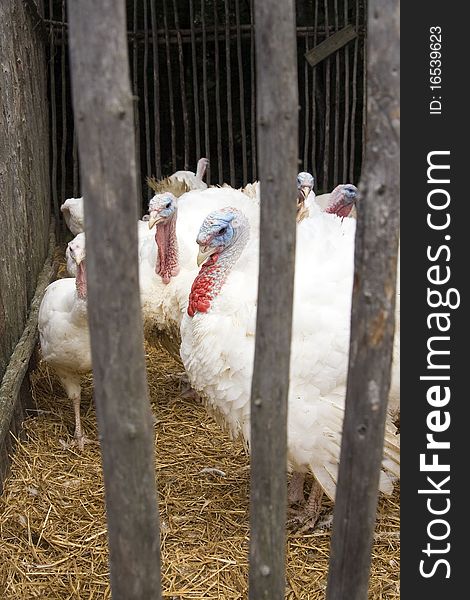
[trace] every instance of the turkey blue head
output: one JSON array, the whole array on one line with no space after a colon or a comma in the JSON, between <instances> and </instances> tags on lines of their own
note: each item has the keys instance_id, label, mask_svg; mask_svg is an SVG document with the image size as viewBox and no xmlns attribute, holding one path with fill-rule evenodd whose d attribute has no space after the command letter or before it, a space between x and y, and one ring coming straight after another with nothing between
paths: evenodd
<instances>
[{"instance_id":1,"label":"turkey blue head","mask_svg":"<svg viewBox=\"0 0 470 600\"><path fill-rule=\"evenodd\" d=\"M196 241L200 247L197 261L198 267L202 264L211 256L215 254L219 255L228 248L235 244L242 232L249 233L249 226L246 218L240 210L231 207L227 207L212 212L205 218L200 228Z\"/></svg>"},{"instance_id":2,"label":"turkey blue head","mask_svg":"<svg viewBox=\"0 0 470 600\"><path fill-rule=\"evenodd\" d=\"M161 194L157 194L149 201L149 216L148 225L150 230L153 226L167 221L176 215L177 207L177 201L175 196L171 192L166 192Z\"/></svg>"},{"instance_id":3,"label":"turkey blue head","mask_svg":"<svg viewBox=\"0 0 470 600\"><path fill-rule=\"evenodd\" d=\"M300 172L297 176L298 200L302 201L306 199L309 194L313 191L314 183L314 177L310 173L306 172Z\"/></svg>"},{"instance_id":4,"label":"turkey blue head","mask_svg":"<svg viewBox=\"0 0 470 600\"><path fill-rule=\"evenodd\" d=\"M358 188L352 184L340 184L331 192L329 205L326 209L326 212L334 214L342 218L349 216L356 203L358 195Z\"/></svg>"},{"instance_id":5,"label":"turkey blue head","mask_svg":"<svg viewBox=\"0 0 470 600\"><path fill-rule=\"evenodd\" d=\"M243 251L249 239L250 230L248 220L240 210L231 207L227 207L212 212L205 218L201 226L196 240L199 246L197 261L200 270L193 283L190 292L187 313L192 318L196 313L204 313L209 311L213 301L219 294L230 271Z\"/></svg>"},{"instance_id":6,"label":"turkey blue head","mask_svg":"<svg viewBox=\"0 0 470 600\"><path fill-rule=\"evenodd\" d=\"M345 203L350 204L352 204L356 202L358 194L358 190L357 187L352 184L344 184L343 189L343 190L345 197Z\"/></svg>"}]
</instances>

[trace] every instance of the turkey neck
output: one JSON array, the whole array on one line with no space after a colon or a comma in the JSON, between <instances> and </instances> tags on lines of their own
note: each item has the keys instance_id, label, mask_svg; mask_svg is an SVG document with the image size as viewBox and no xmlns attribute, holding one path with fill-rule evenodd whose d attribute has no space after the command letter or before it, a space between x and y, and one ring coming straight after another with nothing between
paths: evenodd
<instances>
[{"instance_id":1,"label":"turkey neck","mask_svg":"<svg viewBox=\"0 0 470 600\"><path fill-rule=\"evenodd\" d=\"M155 271L157 275L161 277L164 284L168 284L172 277L176 276L179 271L178 250L178 246L176 234L176 222L177 210L167 221L157 225L155 238L158 249L158 253Z\"/></svg>"},{"instance_id":2,"label":"turkey neck","mask_svg":"<svg viewBox=\"0 0 470 600\"><path fill-rule=\"evenodd\" d=\"M245 226L241 227L236 238L232 244L219 253L214 253L202 266L198 274L193 283L190 294L188 308L188 315L192 317L198 312L205 313L210 309L212 302L219 294L231 270L243 251L249 239L249 229L247 221Z\"/></svg>"},{"instance_id":3,"label":"turkey neck","mask_svg":"<svg viewBox=\"0 0 470 600\"><path fill-rule=\"evenodd\" d=\"M297 197L297 203L296 222L299 223L306 217L309 215L308 210L305 206L305 199L306 199L302 192L299 191L299 193Z\"/></svg>"},{"instance_id":4,"label":"turkey neck","mask_svg":"<svg viewBox=\"0 0 470 600\"><path fill-rule=\"evenodd\" d=\"M87 301L87 292L86 271L85 262L83 261L77 266L76 285L77 297L81 300Z\"/></svg>"},{"instance_id":5,"label":"turkey neck","mask_svg":"<svg viewBox=\"0 0 470 600\"><path fill-rule=\"evenodd\" d=\"M348 217L355 203L344 204L341 195L339 199L333 198L329 205L326 209L325 212L336 215L341 218Z\"/></svg>"},{"instance_id":6,"label":"turkey neck","mask_svg":"<svg viewBox=\"0 0 470 600\"><path fill-rule=\"evenodd\" d=\"M86 272L86 268L85 263L83 260L77 267L77 273L75 282L76 284L76 288L77 302L75 302L73 310L73 316L78 320L87 319L87 293Z\"/></svg>"},{"instance_id":7,"label":"turkey neck","mask_svg":"<svg viewBox=\"0 0 470 600\"><path fill-rule=\"evenodd\" d=\"M206 162L204 161L199 160L197 166L196 174L196 178L201 181L202 181L206 170Z\"/></svg>"}]
</instances>

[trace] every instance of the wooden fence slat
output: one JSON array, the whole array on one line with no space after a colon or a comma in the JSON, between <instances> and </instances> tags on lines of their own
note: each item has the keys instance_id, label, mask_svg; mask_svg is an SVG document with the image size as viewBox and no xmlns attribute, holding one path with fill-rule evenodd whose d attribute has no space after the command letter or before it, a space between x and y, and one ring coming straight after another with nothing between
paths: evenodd
<instances>
[{"instance_id":1,"label":"wooden fence slat","mask_svg":"<svg viewBox=\"0 0 470 600\"><path fill-rule=\"evenodd\" d=\"M60 204L64 202L66 198L65 197L67 174L67 164L66 160L67 144L67 108L66 103L67 99L66 90L66 57L67 49L65 45L61 47L60 63L61 65L61 118L62 124L60 157L61 171ZM66 11L65 4L65 0L62 0L61 13L61 18L64 23ZM62 220L62 230L65 231L65 222ZM62 36L64 36L65 28L64 26L62 29Z\"/></svg>"},{"instance_id":2,"label":"wooden fence slat","mask_svg":"<svg viewBox=\"0 0 470 600\"><path fill-rule=\"evenodd\" d=\"M135 146L136 150L137 175L137 187L138 193L136 198L140 208L142 192L141 171L140 130L139 86L138 83L138 56L139 46L135 37L132 46L132 61L134 105L134 118L135 136L136 142ZM138 28L137 18L138 20L138 15L137 6L138 0L134 0L133 5L133 24L134 34Z\"/></svg>"},{"instance_id":3,"label":"wooden fence slat","mask_svg":"<svg viewBox=\"0 0 470 600\"><path fill-rule=\"evenodd\" d=\"M198 71L196 38L194 30L194 9L193 0L189 0L189 5L191 28L191 50L192 64L193 86L194 125L194 129L196 146L196 159L195 164L201 157L200 123L199 98Z\"/></svg>"},{"instance_id":4,"label":"wooden fence slat","mask_svg":"<svg viewBox=\"0 0 470 600\"><path fill-rule=\"evenodd\" d=\"M254 182L257 178L257 143L256 120L256 76L255 53L255 34L254 11L254 0L250 0L250 15L251 19L250 34L250 84L251 90L250 107L251 129L251 145L252 167L252 178Z\"/></svg>"},{"instance_id":5,"label":"wooden fence slat","mask_svg":"<svg viewBox=\"0 0 470 600\"><path fill-rule=\"evenodd\" d=\"M285 598L285 531L287 489L286 474L287 426L287 397L288 393L295 257L295 182L298 169L298 102L295 9L293 0L255 0L256 44L258 157L261 186L260 262L259 269L255 356L251 395L251 434L250 557L249 596L251 600L280 600Z\"/></svg>"},{"instance_id":6,"label":"wooden fence slat","mask_svg":"<svg viewBox=\"0 0 470 600\"><path fill-rule=\"evenodd\" d=\"M218 35L214 36L215 59L214 63L215 79L215 97L216 115L217 137L218 182L221 186L224 182L223 171L222 133L221 110L221 96L220 87L221 73L219 51L219 39ZM213 8L214 26L217 31L218 29L218 15L217 2L213 2Z\"/></svg>"},{"instance_id":7,"label":"wooden fence slat","mask_svg":"<svg viewBox=\"0 0 470 600\"><path fill-rule=\"evenodd\" d=\"M158 179L162 178L161 158L161 146L160 142L161 134L160 109L160 79L159 56L157 26L156 9L155 2L151 1L150 3L151 13L151 32L152 40L156 40L158 43L152 43L153 71L153 101L154 123L154 141L155 163L155 170L156 178Z\"/></svg>"},{"instance_id":8,"label":"wooden fence slat","mask_svg":"<svg viewBox=\"0 0 470 600\"><path fill-rule=\"evenodd\" d=\"M51 151L51 182L52 202L53 206L56 230L56 234L59 234L61 223L60 203L57 192L58 188L57 167L58 160L57 137L57 123L56 100L55 60L55 56L54 31L51 25L49 31L50 40L49 45L50 52L49 61L49 75L50 97L50 107L51 115L50 119L52 144ZM49 0L49 15L53 19L53 1Z\"/></svg>"},{"instance_id":9,"label":"wooden fence slat","mask_svg":"<svg viewBox=\"0 0 470 600\"><path fill-rule=\"evenodd\" d=\"M189 123L187 103L186 93L185 74L184 51L182 38L179 23L178 6L176 0L173 0L174 21L176 33L178 50L179 77L180 83L180 96L182 108L182 113L184 129L184 170L189 169Z\"/></svg>"},{"instance_id":10,"label":"wooden fence slat","mask_svg":"<svg viewBox=\"0 0 470 600\"><path fill-rule=\"evenodd\" d=\"M204 116L204 155L209 161L206 171L206 181L208 185L210 185L211 179L211 163L210 140L210 133L211 129L210 124L210 118L208 90L207 59L207 37L206 28L205 5L205 0L201 0L200 11L201 15L202 35L202 60L203 82L203 94Z\"/></svg>"},{"instance_id":11,"label":"wooden fence slat","mask_svg":"<svg viewBox=\"0 0 470 600\"><path fill-rule=\"evenodd\" d=\"M316 185L318 185L318 179L320 171L320 166L317 162L317 139L318 135L317 130L317 93L318 89L317 82L317 70L313 68L312 87L312 116L311 120L312 124L312 143L311 166L311 172L314 176ZM315 0L314 7L314 18L315 28L313 34L313 46L315 47L317 43L317 38L318 30L317 30L319 6L319 0Z\"/></svg>"},{"instance_id":12,"label":"wooden fence slat","mask_svg":"<svg viewBox=\"0 0 470 600\"><path fill-rule=\"evenodd\" d=\"M339 124L340 102L340 53L336 51L335 58L335 80L334 119L334 141L333 164L333 186L335 187L340 181L338 180L339 158ZM334 12L335 28L338 29L339 25L339 19L338 0L334 0Z\"/></svg>"},{"instance_id":13,"label":"wooden fence slat","mask_svg":"<svg viewBox=\"0 0 470 600\"><path fill-rule=\"evenodd\" d=\"M228 148L230 173L230 184L233 188L235 185L235 160L234 137L233 119L232 88L231 61L231 47L230 24L230 13L229 0L224 0L225 14L225 38L224 42L225 48L226 97L227 117Z\"/></svg>"},{"instance_id":14,"label":"wooden fence slat","mask_svg":"<svg viewBox=\"0 0 470 600\"><path fill-rule=\"evenodd\" d=\"M78 147L76 131L74 126L73 133L73 138L72 161L72 191L73 197L78 197L79 193L79 176L78 153Z\"/></svg>"},{"instance_id":15,"label":"wooden fence slat","mask_svg":"<svg viewBox=\"0 0 470 600\"><path fill-rule=\"evenodd\" d=\"M144 96L143 100L144 104L144 122L146 157L146 174L152 173L151 148L150 123L149 92L149 84L148 69L149 51L148 36L149 32L148 27L148 9L147 0L144 0L143 5L143 14L145 35L144 40L144 50L142 74L143 82ZM145 193L149 201L153 194L151 188L147 186Z\"/></svg>"},{"instance_id":16,"label":"wooden fence slat","mask_svg":"<svg viewBox=\"0 0 470 600\"><path fill-rule=\"evenodd\" d=\"M85 200L85 220L87 240L87 260L88 306L94 381L94 391L104 475L110 558L110 575L113 600L161 599L160 581L159 522L156 497L153 422L148 397L138 281L137 240L137 199L135 138L126 31L125 2L112 0L76 0L69 4L69 31L74 115L78 134L82 188Z\"/></svg>"},{"instance_id":17,"label":"wooden fence slat","mask_svg":"<svg viewBox=\"0 0 470 600\"><path fill-rule=\"evenodd\" d=\"M361 200L359 205L355 255L355 282L353 296L348 383L336 502L334 513L330 567L328 579L327 600L366 600L377 502L390 376L394 327L395 293L399 220L399 3L386 0L370 0L368 20L368 139L366 159L360 186Z\"/></svg>"},{"instance_id":18,"label":"wooden fence slat","mask_svg":"<svg viewBox=\"0 0 470 600\"><path fill-rule=\"evenodd\" d=\"M356 153L356 115L358 104L358 93L357 76L359 64L359 40L357 37L354 42L353 64L352 87L351 114L351 146L349 156L349 181L354 183L354 169ZM360 9L359 0L355 0L356 23L356 27L359 22ZM364 116L366 113L366 109L364 104L363 111ZM362 147L361 150L365 150Z\"/></svg>"},{"instance_id":19,"label":"wooden fence slat","mask_svg":"<svg viewBox=\"0 0 470 600\"><path fill-rule=\"evenodd\" d=\"M38 278L35 293L31 302L29 314L23 333L11 355L10 360L0 385L0 444L8 437L8 430L17 403L17 399L33 352L38 339L37 323L40 304L46 288L50 283L53 273L52 261L55 246L54 225L53 220L50 227L48 254L42 270Z\"/></svg>"},{"instance_id":20,"label":"wooden fence slat","mask_svg":"<svg viewBox=\"0 0 470 600\"><path fill-rule=\"evenodd\" d=\"M350 73L349 68L350 54L350 50L347 45L344 49L344 114L343 131L342 135L343 139L343 161L341 181L346 183L348 180L347 168L349 159L353 163L353 155L348 155L348 134L349 126L350 104ZM344 0L344 23L347 24L348 14L348 0ZM355 183L352 180L351 183Z\"/></svg>"},{"instance_id":21,"label":"wooden fence slat","mask_svg":"<svg viewBox=\"0 0 470 600\"><path fill-rule=\"evenodd\" d=\"M168 83L169 106L171 129L171 143L172 165L172 171L180 170L177 164L176 137L176 127L174 101L173 80L172 72L173 72L171 57L168 21L168 17L167 0L162 0L163 4L164 32L165 41L166 59Z\"/></svg>"},{"instance_id":22,"label":"wooden fence slat","mask_svg":"<svg viewBox=\"0 0 470 600\"><path fill-rule=\"evenodd\" d=\"M324 139L323 143L324 147L323 164L323 174L321 188L326 193L328 190L330 157L330 127L331 105L330 95L331 73L331 62L328 54L325 58L325 70L324 93ZM329 14L328 12L329 4L328 0L324 0L323 5L324 9L325 21L326 26L329 27Z\"/></svg>"},{"instance_id":23,"label":"wooden fence slat","mask_svg":"<svg viewBox=\"0 0 470 600\"><path fill-rule=\"evenodd\" d=\"M242 149L242 180L244 185L247 181L248 177L247 154L247 140L245 116L245 102L244 79L244 68L242 56L242 41L240 25L240 9L239 0L235 0L235 9L237 33L237 52L238 72L239 94L240 118L241 141Z\"/></svg>"},{"instance_id":24,"label":"wooden fence slat","mask_svg":"<svg viewBox=\"0 0 470 600\"><path fill-rule=\"evenodd\" d=\"M357 37L357 33L353 25L349 25L330 36L325 40L304 54L306 59L313 68L315 66Z\"/></svg>"}]
</instances>

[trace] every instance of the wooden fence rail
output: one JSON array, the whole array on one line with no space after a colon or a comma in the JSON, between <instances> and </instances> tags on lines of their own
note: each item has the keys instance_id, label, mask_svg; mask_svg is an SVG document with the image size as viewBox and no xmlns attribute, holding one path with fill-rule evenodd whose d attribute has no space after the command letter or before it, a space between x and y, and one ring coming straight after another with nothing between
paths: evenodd
<instances>
[{"instance_id":1,"label":"wooden fence rail","mask_svg":"<svg viewBox=\"0 0 470 600\"><path fill-rule=\"evenodd\" d=\"M210 184L234 183L238 187L257 179L255 59L255 24L252 0L168 0L157 2L146 0L127 0L128 25L127 30L132 76L132 86L135 99L138 160L138 180L144 183L147 175L162 176L183 168L194 169L201 154L211 160L205 179ZM364 0L349 0L343 3L332 0L297 0L297 64L300 108L299 117L299 156L302 162L300 169L310 171L316 176L316 192L329 191L336 185L348 181L356 184L361 170L363 147L362 111L364 86L363 65L365 34ZM65 196L81 195L76 175L78 154L73 152L75 134L70 102L69 69L66 63L64 80L62 47L68 43L68 23L63 20L62 0L46 0L46 17L40 26L49 35L50 81L52 141L52 180L55 204L63 202L63 184L65 180ZM305 58L305 53L329 40L334 42L336 33L352 26L358 37L312 68ZM138 185L140 203L146 203L148 188ZM62 106L65 89L66 112Z\"/></svg>"},{"instance_id":2,"label":"wooden fence rail","mask_svg":"<svg viewBox=\"0 0 470 600\"><path fill-rule=\"evenodd\" d=\"M75 131L72 151L79 154L87 236L87 274L94 385L106 494L112 595L114 600L159 600L161 595L159 522L155 478L153 422L148 401L138 283L137 248L137 193L135 116L131 86L124 0L73 0L68 7ZM369 0L368 143L359 210L348 385L327 594L327 600L366 600L392 351L398 234L399 18L398 1ZM255 359L251 399L250 600L283 600L285 593L286 431L295 258L295 176L298 169L298 130L297 60L294 0L253 0L256 23L257 159L261 182L260 270ZM53 135L62 135L61 150L53 154L52 169L56 178L59 165L64 178L66 139L70 134L64 113L64 87L56 95L54 66L51 73L52 114L62 115L61 128L55 122ZM144 105L143 117L145 136L151 131L150 106ZM58 64L63 79L66 68L66 55L61 51ZM144 18L158 34L151 10ZM200 83L196 77L186 83L196 91ZM149 38L145 40L146 66L150 58ZM242 153L243 170L248 170L249 156ZM237 47L225 51L228 62L232 51L240 57ZM157 157L145 153L146 166ZM206 133L195 142L203 147ZM48 262L42 286L50 275ZM53 103L60 96L60 111ZM74 167L74 187L79 180ZM27 369L20 354L21 369ZM152 72L159 77L155 64Z\"/></svg>"},{"instance_id":3,"label":"wooden fence rail","mask_svg":"<svg viewBox=\"0 0 470 600\"><path fill-rule=\"evenodd\" d=\"M298 145L298 102L296 62L295 7L293 0L255 0L256 35L258 160L261 185L260 250L256 342L251 397L251 431L250 562L249 595L251 600L282 600L285 594L285 542L287 445L287 399L288 395L295 259L296 209L294 201Z\"/></svg>"},{"instance_id":4,"label":"wooden fence rail","mask_svg":"<svg viewBox=\"0 0 470 600\"><path fill-rule=\"evenodd\" d=\"M327 600L366 600L377 503L379 476L382 458L384 433L391 368L395 307L395 291L398 245L399 215L399 2L387 0L369 0L368 65L368 141L365 164L361 181L361 201L359 205L355 255L355 281L353 295L348 383L336 502L334 516Z\"/></svg>"},{"instance_id":5,"label":"wooden fence rail","mask_svg":"<svg viewBox=\"0 0 470 600\"><path fill-rule=\"evenodd\" d=\"M87 258L88 306L94 381L94 391L104 475L110 555L111 588L114 600L154 600L160 598L160 546L155 474L153 421L148 398L138 280L137 245L137 198L133 104L130 82L124 1L104 0L98 3L93 0L75 0L69 4L70 49L75 120L77 124L82 184L85 200L85 219L87 239Z\"/></svg>"}]
</instances>

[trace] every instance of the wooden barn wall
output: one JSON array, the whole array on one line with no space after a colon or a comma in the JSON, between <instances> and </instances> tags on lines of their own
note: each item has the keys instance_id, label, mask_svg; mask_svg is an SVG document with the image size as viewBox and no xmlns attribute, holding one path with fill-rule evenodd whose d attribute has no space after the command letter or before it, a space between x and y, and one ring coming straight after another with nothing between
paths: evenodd
<instances>
[{"instance_id":1,"label":"wooden barn wall","mask_svg":"<svg viewBox=\"0 0 470 600\"><path fill-rule=\"evenodd\" d=\"M0 0L0 228L0 382L3 376L11 354L23 331L28 313L30 302L36 288L37 280L44 263L48 248L50 215L49 144L45 42L33 14L23 0Z\"/></svg>"},{"instance_id":2,"label":"wooden barn wall","mask_svg":"<svg viewBox=\"0 0 470 600\"><path fill-rule=\"evenodd\" d=\"M142 209L146 207L151 192L145 184L146 177L152 175L159 178L180 169L195 170L198 157L205 156L211 160L205 180L211 184L229 183L237 187L257 179L255 60L254 46L256 31L252 0L127 0L127 23L132 86L135 99L135 121ZM365 106L364 64L366 0L296 0L299 101L299 170L311 171L315 175L317 193L329 191L339 183L359 183L363 155ZM77 146L71 107L66 6L63 0L49 0L45 5L45 27L50 43L51 149L52 192L56 209L67 197L81 195ZM346 27L354 28L355 38L313 67L305 60L305 54Z\"/></svg>"}]
</instances>

